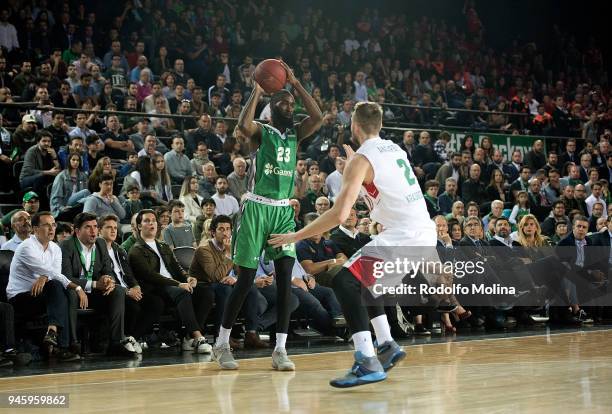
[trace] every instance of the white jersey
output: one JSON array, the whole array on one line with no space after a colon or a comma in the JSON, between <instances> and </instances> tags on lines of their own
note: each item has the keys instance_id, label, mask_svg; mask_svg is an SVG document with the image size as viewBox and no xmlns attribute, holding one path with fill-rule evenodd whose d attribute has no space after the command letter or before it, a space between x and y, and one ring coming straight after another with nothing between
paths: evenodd
<instances>
[{"instance_id":1,"label":"white jersey","mask_svg":"<svg viewBox=\"0 0 612 414\"><path fill-rule=\"evenodd\" d=\"M364 186L367 201L369 205L371 219L382 224L385 231L389 230L395 232L432 232L435 236L435 225L430 218L422 192L404 151L394 142L377 137L366 140L356 152L368 159L373 168L374 176L373 182Z\"/></svg>"}]
</instances>

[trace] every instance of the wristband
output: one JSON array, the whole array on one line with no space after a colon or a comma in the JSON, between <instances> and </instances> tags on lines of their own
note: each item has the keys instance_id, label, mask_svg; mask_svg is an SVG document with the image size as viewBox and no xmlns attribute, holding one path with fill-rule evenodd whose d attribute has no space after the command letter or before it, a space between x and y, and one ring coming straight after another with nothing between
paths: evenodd
<instances>
[{"instance_id":1,"label":"wristband","mask_svg":"<svg viewBox=\"0 0 612 414\"><path fill-rule=\"evenodd\" d=\"M333 260L333 264L336 264L337 263L337 259L335 257Z\"/></svg>"}]
</instances>

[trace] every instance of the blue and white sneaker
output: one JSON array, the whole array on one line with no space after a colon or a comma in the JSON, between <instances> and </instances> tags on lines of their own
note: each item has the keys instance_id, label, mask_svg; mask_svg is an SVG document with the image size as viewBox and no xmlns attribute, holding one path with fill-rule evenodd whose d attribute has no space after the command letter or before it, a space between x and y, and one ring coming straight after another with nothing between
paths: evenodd
<instances>
[{"instance_id":1,"label":"blue and white sneaker","mask_svg":"<svg viewBox=\"0 0 612 414\"><path fill-rule=\"evenodd\" d=\"M377 348L378 358L383 367L384 371L387 372L405 358L407 354L403 350L395 341L388 341L376 347Z\"/></svg>"},{"instance_id":2,"label":"blue and white sneaker","mask_svg":"<svg viewBox=\"0 0 612 414\"><path fill-rule=\"evenodd\" d=\"M376 356L372 357L365 357L361 352L357 351L354 355L355 361L350 371L345 376L331 380L330 385L337 388L345 388L369 384L379 382L385 380L387 376L380 362Z\"/></svg>"}]
</instances>

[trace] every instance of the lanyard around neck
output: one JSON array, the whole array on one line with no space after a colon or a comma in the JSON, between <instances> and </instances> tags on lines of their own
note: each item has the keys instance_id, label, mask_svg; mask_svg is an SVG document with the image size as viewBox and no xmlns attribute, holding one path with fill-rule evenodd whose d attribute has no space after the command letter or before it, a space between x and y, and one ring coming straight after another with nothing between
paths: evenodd
<instances>
[{"instance_id":1,"label":"lanyard around neck","mask_svg":"<svg viewBox=\"0 0 612 414\"><path fill-rule=\"evenodd\" d=\"M79 243L77 238L75 236L74 241L76 247L79 252L80 259L83 271L88 281L91 281L93 278L93 273L96 257L95 243L92 248L91 257L91 262L88 270L86 266L86 261L81 244Z\"/></svg>"}]
</instances>

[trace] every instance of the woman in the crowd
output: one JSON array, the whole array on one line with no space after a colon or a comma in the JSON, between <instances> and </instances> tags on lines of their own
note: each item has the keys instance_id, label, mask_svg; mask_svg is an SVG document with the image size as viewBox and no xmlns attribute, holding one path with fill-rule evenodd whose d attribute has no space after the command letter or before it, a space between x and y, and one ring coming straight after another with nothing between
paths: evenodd
<instances>
[{"instance_id":1,"label":"woman in the crowd","mask_svg":"<svg viewBox=\"0 0 612 414\"><path fill-rule=\"evenodd\" d=\"M66 167L62 172L55 177L52 187L50 201L51 211L55 217L77 205L80 201L91 194L87 187L88 181L86 173L82 171L82 161L81 154L74 152L69 155Z\"/></svg>"},{"instance_id":2,"label":"woman in the crowd","mask_svg":"<svg viewBox=\"0 0 612 414\"><path fill-rule=\"evenodd\" d=\"M164 156L160 154L158 154L153 157L154 169L156 173L156 177L155 188L160 197L164 202L170 202L173 198L171 187L171 181L168 173L166 168Z\"/></svg>"},{"instance_id":3,"label":"woman in the crowd","mask_svg":"<svg viewBox=\"0 0 612 414\"><path fill-rule=\"evenodd\" d=\"M491 179L489 185L486 189L487 199L492 200L500 200L504 202L507 200L506 194L506 189L507 185L506 183L506 179L502 171L495 167L491 175Z\"/></svg>"},{"instance_id":4,"label":"woman in the crowd","mask_svg":"<svg viewBox=\"0 0 612 414\"><path fill-rule=\"evenodd\" d=\"M149 208L155 205L164 204L155 186L157 174L153 166L152 160L149 156L138 157L136 169L124 178L123 190L135 185L139 188L141 195L141 199L145 208Z\"/></svg>"},{"instance_id":5,"label":"woman in the crowd","mask_svg":"<svg viewBox=\"0 0 612 414\"><path fill-rule=\"evenodd\" d=\"M197 177L191 176L186 176L183 183L180 194L180 200L185 206L184 218L191 223L195 223L197 218L201 212L201 205L204 198L198 194L199 185Z\"/></svg>"},{"instance_id":6,"label":"woman in the crowd","mask_svg":"<svg viewBox=\"0 0 612 414\"><path fill-rule=\"evenodd\" d=\"M457 219L452 219L448 220L449 233L453 242L459 242L464 236L462 226Z\"/></svg>"},{"instance_id":7,"label":"woman in the crowd","mask_svg":"<svg viewBox=\"0 0 612 414\"><path fill-rule=\"evenodd\" d=\"M485 161L488 165L491 161L493 156L494 149L491 138L486 136L484 136L481 141L480 144L480 148L484 149L485 155Z\"/></svg>"},{"instance_id":8,"label":"woman in the crowd","mask_svg":"<svg viewBox=\"0 0 612 414\"><path fill-rule=\"evenodd\" d=\"M155 207L155 211L158 218L158 228L157 241L164 241L162 234L164 229L170 224L171 220L171 213L167 205L162 205Z\"/></svg>"},{"instance_id":9,"label":"woman in the crowd","mask_svg":"<svg viewBox=\"0 0 612 414\"><path fill-rule=\"evenodd\" d=\"M99 191L99 181L101 176L105 174L109 174L113 176L113 179L116 175L116 170L113 169L110 157L106 156L99 159L95 167L91 173L89 177L88 184L88 188L91 194Z\"/></svg>"},{"instance_id":10,"label":"woman in the crowd","mask_svg":"<svg viewBox=\"0 0 612 414\"><path fill-rule=\"evenodd\" d=\"M475 144L472 135L466 135L462 141L461 144L460 148L460 152L467 151L469 151L472 156L473 156L475 149Z\"/></svg>"}]
</instances>

